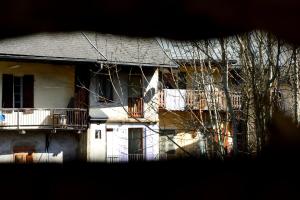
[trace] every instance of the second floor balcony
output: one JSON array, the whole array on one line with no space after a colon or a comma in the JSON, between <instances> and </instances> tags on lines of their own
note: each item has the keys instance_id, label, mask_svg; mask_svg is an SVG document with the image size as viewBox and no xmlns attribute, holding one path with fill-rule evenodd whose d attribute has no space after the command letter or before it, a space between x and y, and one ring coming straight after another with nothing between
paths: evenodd
<instances>
[{"instance_id":1,"label":"second floor balcony","mask_svg":"<svg viewBox=\"0 0 300 200\"><path fill-rule=\"evenodd\" d=\"M0 130L31 130L35 129L62 130L74 130L78 131L87 129L88 125L87 118L87 109L73 108L54 108L56 109L50 108L0 108Z\"/></svg>"},{"instance_id":2,"label":"second floor balcony","mask_svg":"<svg viewBox=\"0 0 300 200\"><path fill-rule=\"evenodd\" d=\"M225 94L223 91L219 91L211 93L209 93L199 90L172 89L164 89L159 92L159 108L164 109L175 111L198 110L210 110L208 109L226 110L228 108ZM241 110L241 94L237 92L230 92L231 103L234 110Z\"/></svg>"},{"instance_id":3,"label":"second floor balcony","mask_svg":"<svg viewBox=\"0 0 300 200\"><path fill-rule=\"evenodd\" d=\"M136 118L143 118L144 116L144 101L143 97L137 97L135 98L128 98L128 113L129 117Z\"/></svg>"}]
</instances>

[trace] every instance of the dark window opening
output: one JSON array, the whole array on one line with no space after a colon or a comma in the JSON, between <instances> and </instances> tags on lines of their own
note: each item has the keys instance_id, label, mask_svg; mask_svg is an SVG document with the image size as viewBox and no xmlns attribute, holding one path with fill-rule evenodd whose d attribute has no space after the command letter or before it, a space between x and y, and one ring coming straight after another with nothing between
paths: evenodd
<instances>
[{"instance_id":1,"label":"dark window opening","mask_svg":"<svg viewBox=\"0 0 300 200\"><path fill-rule=\"evenodd\" d=\"M139 98L143 97L143 89L142 76L140 75L129 75L128 88L128 97L135 98Z\"/></svg>"},{"instance_id":2,"label":"dark window opening","mask_svg":"<svg viewBox=\"0 0 300 200\"><path fill-rule=\"evenodd\" d=\"M128 154L131 155L137 154L142 155L143 153L143 128L129 128L128 131Z\"/></svg>"},{"instance_id":3,"label":"dark window opening","mask_svg":"<svg viewBox=\"0 0 300 200\"><path fill-rule=\"evenodd\" d=\"M102 74L98 76L97 85L97 90L99 98L99 102L112 102L113 100L113 86L109 75L103 74Z\"/></svg>"},{"instance_id":4,"label":"dark window opening","mask_svg":"<svg viewBox=\"0 0 300 200\"><path fill-rule=\"evenodd\" d=\"M172 73L173 72L165 71L160 73L160 77L159 78L162 84L162 87L166 89L186 89L187 87L186 72L180 72L176 71Z\"/></svg>"},{"instance_id":5,"label":"dark window opening","mask_svg":"<svg viewBox=\"0 0 300 200\"><path fill-rule=\"evenodd\" d=\"M3 82L2 87L3 85L2 94L2 107L5 108L33 108L34 106L34 75L15 76L8 74L3 74Z\"/></svg>"},{"instance_id":6,"label":"dark window opening","mask_svg":"<svg viewBox=\"0 0 300 200\"><path fill-rule=\"evenodd\" d=\"M186 89L187 88L186 73L184 72L179 72L178 75L178 88L181 89Z\"/></svg>"}]
</instances>

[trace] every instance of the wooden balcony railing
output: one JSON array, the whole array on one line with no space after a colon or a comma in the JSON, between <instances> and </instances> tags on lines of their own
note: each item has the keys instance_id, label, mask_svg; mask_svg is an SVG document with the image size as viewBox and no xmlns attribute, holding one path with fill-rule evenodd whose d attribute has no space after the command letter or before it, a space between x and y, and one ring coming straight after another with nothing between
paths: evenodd
<instances>
[{"instance_id":1,"label":"wooden balcony railing","mask_svg":"<svg viewBox=\"0 0 300 200\"><path fill-rule=\"evenodd\" d=\"M138 118L142 118L144 115L144 101L142 97L131 97L133 98L128 98L128 113L129 117Z\"/></svg>"},{"instance_id":2,"label":"wooden balcony railing","mask_svg":"<svg viewBox=\"0 0 300 200\"><path fill-rule=\"evenodd\" d=\"M223 91L215 92L211 94L207 93L205 95L204 91L198 90L188 90L166 89L162 89L159 94L159 104L160 108L171 110L184 110L188 109L197 110L206 110L215 108L218 110L227 110L227 105L225 93ZM232 106L234 110L241 110L241 97L240 93L236 92L230 92Z\"/></svg>"},{"instance_id":3,"label":"wooden balcony railing","mask_svg":"<svg viewBox=\"0 0 300 200\"><path fill-rule=\"evenodd\" d=\"M80 130L87 129L87 109L71 108L58 108L54 109L46 108L0 108L1 121L0 122L0 129L13 129L11 130L20 129L53 129L76 130Z\"/></svg>"}]
</instances>

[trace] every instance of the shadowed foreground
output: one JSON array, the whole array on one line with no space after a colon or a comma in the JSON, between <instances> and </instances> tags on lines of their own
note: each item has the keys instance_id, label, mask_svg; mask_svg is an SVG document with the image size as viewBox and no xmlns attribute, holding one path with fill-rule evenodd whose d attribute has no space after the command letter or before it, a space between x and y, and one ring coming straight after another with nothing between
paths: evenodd
<instances>
[{"instance_id":1,"label":"shadowed foreground","mask_svg":"<svg viewBox=\"0 0 300 200\"><path fill-rule=\"evenodd\" d=\"M299 187L299 170L300 164L298 164L300 145L299 129L294 126L291 120L283 118L279 113L270 125L270 130L273 134L269 145L258 159L237 159L222 161L192 160L182 160L163 162L133 163L123 164L101 164L68 163L63 165L44 164L40 165L0 165L1 189L1 194L11 198L46 199L85 199L93 196L99 199L191 199L278 199L291 199L296 194Z\"/></svg>"}]
</instances>

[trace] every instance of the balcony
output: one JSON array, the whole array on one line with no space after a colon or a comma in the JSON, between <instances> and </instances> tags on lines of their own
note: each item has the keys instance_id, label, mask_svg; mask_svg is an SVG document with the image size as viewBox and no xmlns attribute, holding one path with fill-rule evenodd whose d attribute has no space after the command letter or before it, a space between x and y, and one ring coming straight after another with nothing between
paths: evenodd
<instances>
[{"instance_id":1,"label":"balcony","mask_svg":"<svg viewBox=\"0 0 300 200\"><path fill-rule=\"evenodd\" d=\"M69 130L83 130L87 129L87 109L71 108L58 108L54 109L46 108L0 108L1 117L0 126L0 130L23 130L34 129Z\"/></svg>"},{"instance_id":2,"label":"balcony","mask_svg":"<svg viewBox=\"0 0 300 200\"><path fill-rule=\"evenodd\" d=\"M142 97L130 97L132 98L128 98L128 113L129 117L136 118L142 118L144 115L144 102Z\"/></svg>"},{"instance_id":3,"label":"balcony","mask_svg":"<svg viewBox=\"0 0 300 200\"><path fill-rule=\"evenodd\" d=\"M227 104L225 95L223 91L219 92L215 92L211 94L205 94L205 91L195 90L171 89L162 89L159 94L159 108L176 111L184 111L189 109L194 110L205 110L217 108L215 109L220 110L227 110ZM241 110L241 97L240 93L236 92L230 92L231 101L234 110Z\"/></svg>"}]
</instances>

